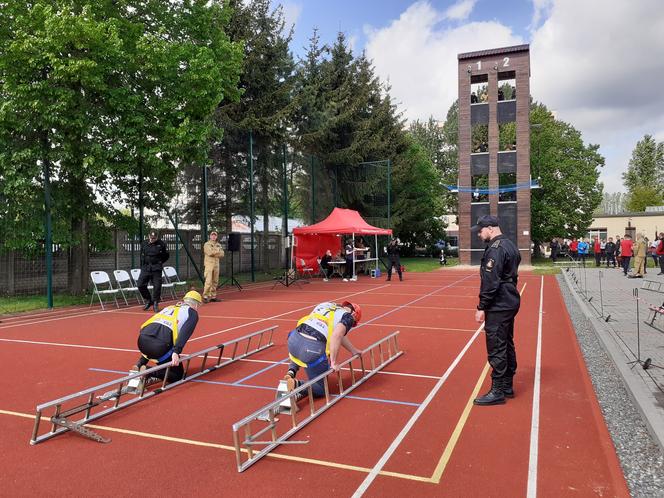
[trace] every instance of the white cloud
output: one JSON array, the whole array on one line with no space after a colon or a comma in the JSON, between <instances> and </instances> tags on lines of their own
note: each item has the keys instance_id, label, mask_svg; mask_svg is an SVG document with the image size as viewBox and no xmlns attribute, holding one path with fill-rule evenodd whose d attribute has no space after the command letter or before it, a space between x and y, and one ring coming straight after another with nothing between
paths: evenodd
<instances>
[{"instance_id":1,"label":"white cloud","mask_svg":"<svg viewBox=\"0 0 664 498\"><path fill-rule=\"evenodd\" d=\"M384 81L389 80L392 87L392 96L399 102L406 118L425 120L432 115L437 119L444 119L449 108L458 96L457 77L457 54L492 47L508 46L522 43L522 39L505 26L497 22L472 22L461 25L447 26L442 23L448 13L436 10L427 0L412 5L387 27L380 29L365 27L367 38L366 50L368 58L372 59L377 73Z\"/></svg>"},{"instance_id":2,"label":"white cloud","mask_svg":"<svg viewBox=\"0 0 664 498\"><path fill-rule=\"evenodd\" d=\"M461 0L449 7L444 13L444 17L451 20L463 20L467 19L472 11L477 0Z\"/></svg>"},{"instance_id":3,"label":"white cloud","mask_svg":"<svg viewBox=\"0 0 664 498\"><path fill-rule=\"evenodd\" d=\"M531 21L531 92L534 98L556 111L557 118L568 122L581 131L585 142L600 144L600 152L607 159L601 178L608 192L623 191L621 175L626 168L634 145L648 132L661 141L664 137L664 93L661 89L664 81L664 14L660 0L640 0L636 2L607 2L603 0L532 0L533 10ZM381 28L365 27L367 56L373 60L378 75L391 83L393 96L408 119L427 119L430 115L442 120L451 104L458 97L457 76L457 53L521 44L525 41L509 26L498 20L487 22L457 22L471 14L474 2L458 2L446 10L438 10L427 0L413 4L388 26Z\"/></svg>"},{"instance_id":4,"label":"white cloud","mask_svg":"<svg viewBox=\"0 0 664 498\"><path fill-rule=\"evenodd\" d=\"M292 26L297 26L297 22L302 12L303 7L302 4L290 1L286 1L281 3L283 8L285 23L285 27L288 31Z\"/></svg>"},{"instance_id":5,"label":"white cloud","mask_svg":"<svg viewBox=\"0 0 664 498\"><path fill-rule=\"evenodd\" d=\"M535 4L551 4L543 7L548 13L548 18L534 31L531 46L531 91L533 98L556 110L558 118L568 122L581 131L585 141L600 144L600 151L607 159L602 176L607 191L622 191L621 173L625 170L635 144L645 133L661 135L664 128L664 93L661 89L664 78L664 11L659 0L640 0L636 2L607 2L600 0L585 0L581 2L570 0L534 0Z\"/></svg>"}]
</instances>

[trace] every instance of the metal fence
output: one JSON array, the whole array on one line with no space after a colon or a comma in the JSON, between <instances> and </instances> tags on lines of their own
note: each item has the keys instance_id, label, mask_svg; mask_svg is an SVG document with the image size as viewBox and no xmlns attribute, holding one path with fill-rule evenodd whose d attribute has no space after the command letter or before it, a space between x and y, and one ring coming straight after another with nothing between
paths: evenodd
<instances>
[{"instance_id":1,"label":"metal fence","mask_svg":"<svg viewBox=\"0 0 664 498\"><path fill-rule=\"evenodd\" d=\"M0 295L10 296L25 295L45 295L47 285L46 258L44 252L33 255L20 251L0 251ZM89 270L111 272L116 269L140 268L140 253L141 241L123 231L116 230L113 234L113 250L97 251L93 246L89 251ZM185 253L185 245L201 270L203 258L200 231L179 230L183 241L177 241L175 230L160 230L160 237L167 245L170 255L167 265L175 267L181 279L199 279L194 266ZM280 234L264 234L259 232L254 234L254 256L256 268L263 268L263 245L267 245L267 268L273 270L283 267L284 239ZM219 241L227 252L221 264L221 274L230 273L230 266L232 261L234 274L251 271L251 234L242 234L240 251L233 253L227 250L227 234L219 234ZM67 292L68 284L72 270L70 250L53 244L53 292Z\"/></svg>"}]
</instances>

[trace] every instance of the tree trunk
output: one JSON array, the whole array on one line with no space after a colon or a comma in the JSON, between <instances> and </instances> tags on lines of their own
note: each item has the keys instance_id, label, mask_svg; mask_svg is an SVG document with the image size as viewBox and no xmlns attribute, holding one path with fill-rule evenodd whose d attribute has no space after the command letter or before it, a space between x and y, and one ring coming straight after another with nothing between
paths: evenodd
<instances>
[{"instance_id":1,"label":"tree trunk","mask_svg":"<svg viewBox=\"0 0 664 498\"><path fill-rule=\"evenodd\" d=\"M81 295L86 291L88 282L89 259L88 258L88 230L87 219L76 217L71 220L72 239L75 241L70 250L69 273L69 292L74 295Z\"/></svg>"}]
</instances>

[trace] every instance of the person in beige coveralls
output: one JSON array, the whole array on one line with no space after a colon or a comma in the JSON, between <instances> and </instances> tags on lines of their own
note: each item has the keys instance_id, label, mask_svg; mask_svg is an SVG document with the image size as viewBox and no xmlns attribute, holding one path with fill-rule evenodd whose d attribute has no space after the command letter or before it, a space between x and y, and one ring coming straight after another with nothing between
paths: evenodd
<instances>
[{"instance_id":1,"label":"person in beige coveralls","mask_svg":"<svg viewBox=\"0 0 664 498\"><path fill-rule=\"evenodd\" d=\"M210 233L209 239L204 245L204 266L205 284L203 294L203 299L205 303L217 301L216 295L216 291L219 279L220 259L224 257L224 251L221 245L217 241L218 234L215 230Z\"/></svg>"},{"instance_id":2,"label":"person in beige coveralls","mask_svg":"<svg viewBox=\"0 0 664 498\"><path fill-rule=\"evenodd\" d=\"M647 245L644 239L643 233L637 236L637 241L633 248L634 256L634 264L633 273L629 276L632 278L643 278L645 269L645 262L647 255Z\"/></svg>"}]
</instances>

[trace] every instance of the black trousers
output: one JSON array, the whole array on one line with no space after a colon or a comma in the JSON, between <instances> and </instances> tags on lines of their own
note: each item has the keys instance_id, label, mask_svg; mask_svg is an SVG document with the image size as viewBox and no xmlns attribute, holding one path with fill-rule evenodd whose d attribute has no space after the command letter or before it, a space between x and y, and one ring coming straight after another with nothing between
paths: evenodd
<instances>
[{"instance_id":1,"label":"black trousers","mask_svg":"<svg viewBox=\"0 0 664 498\"><path fill-rule=\"evenodd\" d=\"M162 270L151 270L141 269L141 272L137 284L138 289L143 298L148 302L160 302L162 282ZM147 284L151 282L153 286L153 294L151 297Z\"/></svg>"},{"instance_id":2,"label":"black trousers","mask_svg":"<svg viewBox=\"0 0 664 498\"><path fill-rule=\"evenodd\" d=\"M391 279L392 269L394 267L395 267L400 279L402 279L402 274L400 260L400 256L398 255L389 255L388 257L389 263L387 277L388 275L388 280Z\"/></svg>"},{"instance_id":3,"label":"black trousers","mask_svg":"<svg viewBox=\"0 0 664 498\"><path fill-rule=\"evenodd\" d=\"M514 342L514 322L518 309L514 310L496 311L485 311L485 330L488 361L492 368L492 379L495 380L506 378L512 378L515 374L517 367L517 363Z\"/></svg>"},{"instance_id":4,"label":"black trousers","mask_svg":"<svg viewBox=\"0 0 664 498\"><path fill-rule=\"evenodd\" d=\"M137 344L139 349L145 356L141 356L137 364L139 367L148 363L148 359L145 358L146 355L149 359L156 360L162 357L166 354L172 351L173 346L169 343L165 343L152 336L140 333ZM181 363L176 367L169 368L167 382L175 382L184 378L184 369ZM155 377L163 379L166 372L166 368L152 375ZM171 356L159 362L158 365L162 365L171 361Z\"/></svg>"}]
</instances>

